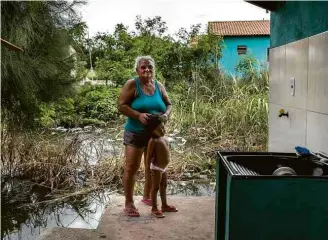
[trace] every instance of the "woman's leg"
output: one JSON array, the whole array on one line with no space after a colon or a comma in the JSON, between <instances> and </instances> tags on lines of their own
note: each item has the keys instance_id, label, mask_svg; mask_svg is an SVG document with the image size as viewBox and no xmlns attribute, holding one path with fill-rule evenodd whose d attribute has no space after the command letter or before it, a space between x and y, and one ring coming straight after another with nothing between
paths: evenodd
<instances>
[{"instance_id":1,"label":"woman's leg","mask_svg":"<svg viewBox=\"0 0 328 240\"><path fill-rule=\"evenodd\" d=\"M135 176L140 166L141 159L143 151L143 149L140 149L130 145L126 145L125 148L125 163L123 180L125 197L125 207L128 208L135 208L133 201L133 195L135 180Z\"/></svg>"},{"instance_id":2,"label":"woman's leg","mask_svg":"<svg viewBox=\"0 0 328 240\"><path fill-rule=\"evenodd\" d=\"M147 146L144 151L144 157L145 175L145 179L144 190L143 199L150 199L151 192L152 186L152 177L150 171L150 162L148 162L146 161L147 151Z\"/></svg>"}]
</instances>

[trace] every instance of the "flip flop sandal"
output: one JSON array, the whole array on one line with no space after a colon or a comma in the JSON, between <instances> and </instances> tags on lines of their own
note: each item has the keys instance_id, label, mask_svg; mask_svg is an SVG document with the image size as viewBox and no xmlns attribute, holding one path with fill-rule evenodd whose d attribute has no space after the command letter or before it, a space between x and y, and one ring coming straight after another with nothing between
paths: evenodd
<instances>
[{"instance_id":1,"label":"flip flop sandal","mask_svg":"<svg viewBox=\"0 0 328 240\"><path fill-rule=\"evenodd\" d=\"M123 210L126 216L133 217L140 217L140 213L139 213L138 209L134 208L126 208Z\"/></svg>"},{"instance_id":2,"label":"flip flop sandal","mask_svg":"<svg viewBox=\"0 0 328 240\"><path fill-rule=\"evenodd\" d=\"M152 206L152 200L150 199L142 199L141 202L142 202L149 206Z\"/></svg>"},{"instance_id":3,"label":"flip flop sandal","mask_svg":"<svg viewBox=\"0 0 328 240\"><path fill-rule=\"evenodd\" d=\"M161 212L163 211L158 210L156 211L151 211L151 215L157 218L163 218L166 216Z\"/></svg>"},{"instance_id":4,"label":"flip flop sandal","mask_svg":"<svg viewBox=\"0 0 328 240\"><path fill-rule=\"evenodd\" d=\"M168 206L163 208L162 206L162 212L178 212L178 209L176 207L172 206Z\"/></svg>"}]
</instances>

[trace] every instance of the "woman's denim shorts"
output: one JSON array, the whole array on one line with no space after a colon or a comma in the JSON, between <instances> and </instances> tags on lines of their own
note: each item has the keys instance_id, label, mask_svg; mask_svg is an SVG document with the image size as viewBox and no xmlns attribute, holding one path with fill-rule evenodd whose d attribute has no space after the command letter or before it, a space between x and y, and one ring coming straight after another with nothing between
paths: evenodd
<instances>
[{"instance_id":1,"label":"woman's denim shorts","mask_svg":"<svg viewBox=\"0 0 328 240\"><path fill-rule=\"evenodd\" d=\"M134 146L134 147L143 149L147 146L150 139L150 135L147 133L137 133L126 130L125 129L123 138L124 140L124 145L129 145Z\"/></svg>"}]
</instances>

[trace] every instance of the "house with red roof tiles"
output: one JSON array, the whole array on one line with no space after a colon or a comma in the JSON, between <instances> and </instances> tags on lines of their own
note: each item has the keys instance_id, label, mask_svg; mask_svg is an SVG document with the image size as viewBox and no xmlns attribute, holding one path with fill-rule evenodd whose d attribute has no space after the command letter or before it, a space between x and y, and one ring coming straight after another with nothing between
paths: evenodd
<instances>
[{"instance_id":1,"label":"house with red roof tiles","mask_svg":"<svg viewBox=\"0 0 328 240\"><path fill-rule=\"evenodd\" d=\"M266 20L261 20L257 21L224 21L208 22L208 31L213 33L219 36L222 36L224 41L222 53L222 57L219 61L220 69L229 74L236 74L235 67L240 59L246 55L250 55L254 56L260 65L262 64L266 65L267 59L268 50L270 45L270 21Z\"/></svg>"}]
</instances>

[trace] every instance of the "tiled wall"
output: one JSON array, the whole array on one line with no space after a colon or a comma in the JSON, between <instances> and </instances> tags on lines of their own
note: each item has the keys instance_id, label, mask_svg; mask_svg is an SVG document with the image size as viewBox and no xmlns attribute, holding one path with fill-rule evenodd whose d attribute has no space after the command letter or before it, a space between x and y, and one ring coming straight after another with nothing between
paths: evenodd
<instances>
[{"instance_id":1,"label":"tiled wall","mask_svg":"<svg viewBox=\"0 0 328 240\"><path fill-rule=\"evenodd\" d=\"M328 31L320 34L275 48L270 49L270 80L269 103L269 151L279 151L294 152L294 147L299 145L308 147L313 151L323 151L328 153ZM279 117L279 109L283 109L288 113L288 117L285 116ZM292 90L291 88L292 78L295 78L294 95L291 94Z\"/></svg>"}]
</instances>

